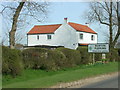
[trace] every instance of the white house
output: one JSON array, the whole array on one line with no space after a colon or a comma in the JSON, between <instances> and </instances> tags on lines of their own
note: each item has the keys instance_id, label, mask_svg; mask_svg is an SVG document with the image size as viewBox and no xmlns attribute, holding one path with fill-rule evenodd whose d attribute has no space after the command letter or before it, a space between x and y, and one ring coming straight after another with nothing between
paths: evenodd
<instances>
[{"instance_id":1,"label":"white house","mask_svg":"<svg viewBox=\"0 0 120 90\"><path fill-rule=\"evenodd\" d=\"M78 23L67 22L67 18L64 18L64 22L63 24L47 25L37 25L32 28L27 34L27 42L28 46L64 46L66 48L75 49L80 45L86 45L90 44L97 43L97 33L91 29L86 25L76 24Z\"/></svg>"}]
</instances>

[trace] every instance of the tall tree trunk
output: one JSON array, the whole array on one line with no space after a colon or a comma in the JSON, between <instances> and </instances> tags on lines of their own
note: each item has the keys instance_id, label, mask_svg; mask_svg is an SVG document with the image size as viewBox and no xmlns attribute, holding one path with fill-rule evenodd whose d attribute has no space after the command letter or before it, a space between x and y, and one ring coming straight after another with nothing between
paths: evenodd
<instances>
[{"instance_id":1,"label":"tall tree trunk","mask_svg":"<svg viewBox=\"0 0 120 90\"><path fill-rule=\"evenodd\" d=\"M110 55L110 61L112 61L113 47L114 49L113 42L113 32L112 28L113 30L112 25L113 27L112 22L112 3L114 2L110 2L110 10L109 17L110 15L109 20L110 23L109 28L109 32L110 36L109 41Z\"/></svg>"},{"instance_id":2,"label":"tall tree trunk","mask_svg":"<svg viewBox=\"0 0 120 90\"><path fill-rule=\"evenodd\" d=\"M117 10L116 8L117 17L118 29L117 33L113 42L114 47L115 46L120 35L120 2L117 2Z\"/></svg>"},{"instance_id":3,"label":"tall tree trunk","mask_svg":"<svg viewBox=\"0 0 120 90\"><path fill-rule=\"evenodd\" d=\"M20 2L17 8L13 17L13 21L11 31L9 32L10 46L11 49L14 49L15 43L15 35L17 28L17 24L18 18L22 9L25 2Z\"/></svg>"}]
</instances>

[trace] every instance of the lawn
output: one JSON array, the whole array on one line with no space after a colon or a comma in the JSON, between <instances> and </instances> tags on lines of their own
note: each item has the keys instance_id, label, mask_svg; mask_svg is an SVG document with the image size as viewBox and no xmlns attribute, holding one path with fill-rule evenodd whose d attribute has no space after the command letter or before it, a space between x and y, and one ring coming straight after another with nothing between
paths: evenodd
<instances>
[{"instance_id":1,"label":"lawn","mask_svg":"<svg viewBox=\"0 0 120 90\"><path fill-rule=\"evenodd\" d=\"M12 78L11 76L7 75L8 76L4 75L3 76L3 80L2 78L3 83L2 81L3 88L46 88L59 83L64 82L68 82L77 80L85 78L94 76L103 74L107 73L116 72L118 71L118 64L117 62L114 62L106 64L101 64L89 65L77 66L73 68L68 68L56 71L51 71L47 72L42 70L24 70L24 71L21 76L17 76L16 78Z\"/></svg>"}]
</instances>

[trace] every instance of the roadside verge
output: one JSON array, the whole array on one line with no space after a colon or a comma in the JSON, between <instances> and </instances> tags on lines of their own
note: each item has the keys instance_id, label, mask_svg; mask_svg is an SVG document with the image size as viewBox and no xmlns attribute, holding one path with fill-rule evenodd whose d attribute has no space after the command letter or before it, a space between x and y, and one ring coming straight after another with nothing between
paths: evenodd
<instances>
[{"instance_id":1,"label":"roadside verge","mask_svg":"<svg viewBox=\"0 0 120 90\"><path fill-rule=\"evenodd\" d=\"M118 76L118 72L114 72L106 74L105 74L92 77L79 80L71 82L65 83L61 83L57 85L50 87L51 88L79 88L85 85L89 85L87 84L98 82L103 80L108 79L115 76Z\"/></svg>"}]
</instances>

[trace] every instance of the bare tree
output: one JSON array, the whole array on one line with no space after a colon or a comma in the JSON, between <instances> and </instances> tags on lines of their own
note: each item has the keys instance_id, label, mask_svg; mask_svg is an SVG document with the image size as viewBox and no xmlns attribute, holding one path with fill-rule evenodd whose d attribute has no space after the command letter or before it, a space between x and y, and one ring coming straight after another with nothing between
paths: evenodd
<instances>
[{"instance_id":1,"label":"bare tree","mask_svg":"<svg viewBox=\"0 0 120 90\"><path fill-rule=\"evenodd\" d=\"M1 12L2 15L4 16L8 15L6 16L8 17L10 21L10 26L11 24L10 28L11 28L9 32L9 36L10 48L12 48L13 49L15 45L15 41L17 41L21 39L21 38L18 39L14 37L18 37L18 35L21 36L17 33L16 32L24 26L22 25L29 24L31 22L31 18L32 18L40 22L44 20L41 20L45 18L40 19L42 18L40 17L46 17L47 15L47 11L48 3L46 2L29 2L26 0L20 0L22 1L11 3L4 3L2 4L3 8Z\"/></svg>"},{"instance_id":2,"label":"bare tree","mask_svg":"<svg viewBox=\"0 0 120 90\"><path fill-rule=\"evenodd\" d=\"M114 47L119 37L120 33L120 16L119 18L120 12L119 13L120 7L120 2L114 2L110 1L112 2L95 2L90 4L90 10L87 15L87 20L88 18L89 22L94 22L96 21L100 23L101 24L107 25L108 26L109 34L109 41L110 53L112 57L112 50ZM114 30L116 33L114 37L113 38L113 34ZM115 28L117 29L114 29Z\"/></svg>"}]
</instances>

